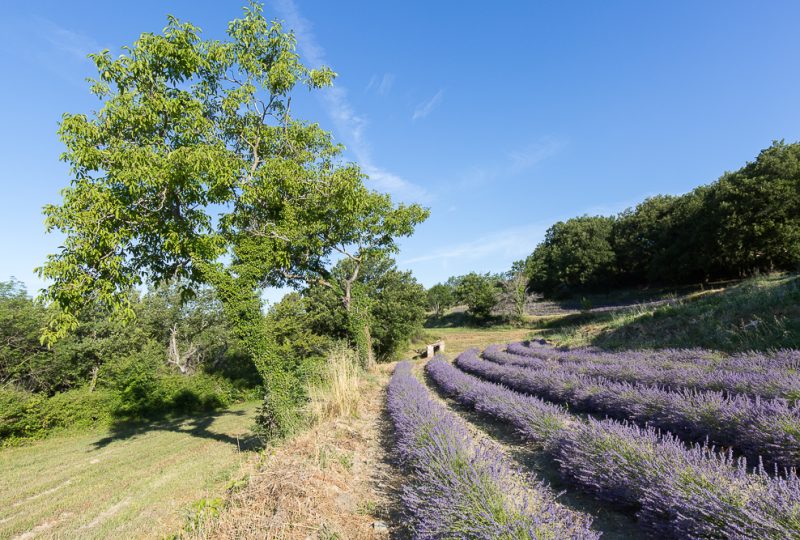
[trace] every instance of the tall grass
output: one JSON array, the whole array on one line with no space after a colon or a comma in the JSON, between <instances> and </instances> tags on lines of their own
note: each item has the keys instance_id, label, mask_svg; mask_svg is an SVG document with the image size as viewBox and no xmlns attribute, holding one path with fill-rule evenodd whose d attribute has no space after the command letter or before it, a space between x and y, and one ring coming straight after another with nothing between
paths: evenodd
<instances>
[{"instance_id":1,"label":"tall grass","mask_svg":"<svg viewBox=\"0 0 800 540\"><path fill-rule=\"evenodd\" d=\"M800 347L800 275L777 275L755 277L728 287L675 298L660 306L643 305L607 312L564 316L541 323L539 333L557 344L571 347L589 345L612 349L663 348L685 348L700 347L732 353L751 350L769 350Z\"/></svg>"},{"instance_id":2,"label":"tall grass","mask_svg":"<svg viewBox=\"0 0 800 540\"><path fill-rule=\"evenodd\" d=\"M309 399L307 406L307 415L310 422L315 425L327 420L340 417L357 417L359 413L360 396L359 387L361 383L362 375L357 353L344 344L337 344L330 350L320 381L308 385L307 392Z\"/></svg>"}]
</instances>

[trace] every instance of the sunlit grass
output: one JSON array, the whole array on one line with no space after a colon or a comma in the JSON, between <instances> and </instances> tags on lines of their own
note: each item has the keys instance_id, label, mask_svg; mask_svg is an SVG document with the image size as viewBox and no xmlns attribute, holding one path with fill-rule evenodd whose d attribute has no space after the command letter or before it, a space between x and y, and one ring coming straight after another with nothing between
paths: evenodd
<instances>
[{"instance_id":1,"label":"sunlit grass","mask_svg":"<svg viewBox=\"0 0 800 540\"><path fill-rule=\"evenodd\" d=\"M701 347L728 352L800 347L800 279L795 275L774 275L754 278L728 287L695 292L675 299L670 304L655 306L635 306L614 311L596 313L572 314L538 320L537 333L560 345L572 346L595 345L610 349L625 348Z\"/></svg>"},{"instance_id":2,"label":"sunlit grass","mask_svg":"<svg viewBox=\"0 0 800 540\"><path fill-rule=\"evenodd\" d=\"M257 403L249 403L206 418L194 417L184 422L155 423L151 429L126 432L95 431L57 436L22 447L0 450L0 538L10 538L33 531L37 537L107 538L160 538L181 528L194 501L223 494L231 478L239 474L252 452L240 451L238 441L247 442Z\"/></svg>"}]
</instances>

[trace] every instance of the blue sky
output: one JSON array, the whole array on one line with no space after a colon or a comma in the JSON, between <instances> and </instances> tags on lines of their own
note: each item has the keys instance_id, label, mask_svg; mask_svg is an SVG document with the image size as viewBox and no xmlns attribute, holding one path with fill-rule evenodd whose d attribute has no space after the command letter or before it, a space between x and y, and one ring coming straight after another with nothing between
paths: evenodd
<instances>
[{"instance_id":1,"label":"blue sky","mask_svg":"<svg viewBox=\"0 0 800 540\"><path fill-rule=\"evenodd\" d=\"M423 202L433 214L402 247L399 265L411 269L426 286L467 271L502 271L531 252L552 222L580 214L613 213L656 193L683 193L749 161L774 139L800 140L800 70L796 69L800 50L800 3L790 1L552 2L333 2L321 0L284 0L266 3L266 15L282 19L298 33L301 52L310 64L326 63L339 73L335 88L322 95L301 95L296 113L323 125L347 146L347 158L358 161L371 176L370 184L401 200ZM34 290L42 286L31 270L59 245L58 236L44 234L40 207L59 200L58 191L69 182L55 130L62 112L88 112L98 106L82 79L93 74L86 53L131 43L143 31L161 31L168 13L199 25L208 37L222 38L227 21L241 14L239 1L191 2L141 0L134 3L82 2L8 2L0 10L0 68L4 74L0 100L4 106L0 140L3 192L0 202L0 281L14 275Z\"/></svg>"}]
</instances>

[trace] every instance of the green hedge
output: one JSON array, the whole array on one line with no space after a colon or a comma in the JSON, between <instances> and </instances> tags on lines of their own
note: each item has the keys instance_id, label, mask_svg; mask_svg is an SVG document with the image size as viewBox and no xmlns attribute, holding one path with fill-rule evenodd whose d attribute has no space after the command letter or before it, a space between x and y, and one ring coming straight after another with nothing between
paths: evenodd
<instances>
[{"instance_id":1,"label":"green hedge","mask_svg":"<svg viewBox=\"0 0 800 540\"><path fill-rule=\"evenodd\" d=\"M186 414L223 408L238 402L261 397L259 389L236 384L222 377L202 373L190 376L177 375L166 375L154 376L144 373L126 380L124 385L113 387L99 387L90 392L87 387L62 392L49 397L44 394L30 392L10 387L0 387L0 444L5 446L43 437L52 431L69 428L81 429L106 426L118 421L135 421L169 415Z\"/></svg>"}]
</instances>

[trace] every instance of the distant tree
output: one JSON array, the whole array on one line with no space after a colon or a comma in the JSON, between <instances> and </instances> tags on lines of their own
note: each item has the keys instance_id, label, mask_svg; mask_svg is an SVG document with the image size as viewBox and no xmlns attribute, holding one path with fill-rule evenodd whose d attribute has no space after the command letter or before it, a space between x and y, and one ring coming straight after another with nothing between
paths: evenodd
<instances>
[{"instance_id":1,"label":"distant tree","mask_svg":"<svg viewBox=\"0 0 800 540\"><path fill-rule=\"evenodd\" d=\"M467 306L469 314L478 319L485 319L489 317L498 300L499 288L499 281L498 277L491 274L484 274L470 273L458 279L458 284L455 290L455 296L457 300Z\"/></svg>"},{"instance_id":2,"label":"distant tree","mask_svg":"<svg viewBox=\"0 0 800 540\"><path fill-rule=\"evenodd\" d=\"M719 232L719 248L722 265L733 270L741 277L757 270L795 270L800 268L800 145L779 141L761 152L754 162L749 163L739 170L722 176L717 183L713 200L718 214Z\"/></svg>"},{"instance_id":3,"label":"distant tree","mask_svg":"<svg viewBox=\"0 0 800 540\"><path fill-rule=\"evenodd\" d=\"M631 285L646 283L652 274L651 269L656 255L665 249L665 231L671 229L678 197L659 195L646 199L634 208L625 210L618 215L612 226L612 241L620 284Z\"/></svg>"},{"instance_id":4,"label":"distant tree","mask_svg":"<svg viewBox=\"0 0 800 540\"><path fill-rule=\"evenodd\" d=\"M22 283L13 279L6 282L0 282L0 385L12 382L31 390L50 390L53 386L53 377L48 368L53 360L53 353L40 344L39 337L42 326L46 320L46 314L43 308L32 301Z\"/></svg>"},{"instance_id":5,"label":"distant tree","mask_svg":"<svg viewBox=\"0 0 800 540\"><path fill-rule=\"evenodd\" d=\"M510 297L512 301L513 311L513 315L516 320L520 321L524 319L528 288L528 275L529 271L527 261L522 260L513 262L511 270L507 274L504 284L507 293Z\"/></svg>"},{"instance_id":6,"label":"distant tree","mask_svg":"<svg viewBox=\"0 0 800 540\"><path fill-rule=\"evenodd\" d=\"M392 267L374 281L374 301L372 307L373 337L375 350L379 359L386 360L392 359L399 353L406 350L412 337L421 329L425 316L426 295L424 287L416 281L410 271L401 271Z\"/></svg>"},{"instance_id":7,"label":"distant tree","mask_svg":"<svg viewBox=\"0 0 800 540\"><path fill-rule=\"evenodd\" d=\"M658 230L657 241L648 277L649 283L689 283L707 280L711 277L723 275L724 270L719 263L719 250L717 236L719 229L718 217L713 200L715 185L702 186L675 199L668 216Z\"/></svg>"},{"instance_id":8,"label":"distant tree","mask_svg":"<svg viewBox=\"0 0 800 540\"><path fill-rule=\"evenodd\" d=\"M153 289L143 296L141 311L137 317L148 330L150 334L165 345L167 362L184 375L193 373L204 363L215 368L225 360L225 355L234 340L229 325L225 318L222 304L211 287L201 288L187 300L183 298L181 285L175 282L171 282Z\"/></svg>"},{"instance_id":9,"label":"distant tree","mask_svg":"<svg viewBox=\"0 0 800 540\"><path fill-rule=\"evenodd\" d=\"M117 59L107 50L91 56L99 72L90 89L104 104L93 115L64 114L59 131L73 180L63 192L63 203L45 207L47 229L64 233L63 247L45 262L39 274L51 282L42 298L54 308L46 336L50 343L78 327L81 309L93 303L128 320L135 315L129 291L146 281L157 284L178 279L191 292L212 284L236 335L264 378L266 393L263 432L268 436L286 434L295 423L302 396L269 334L264 330L260 291L267 285L303 286L327 282L330 255L338 252L354 262L356 270L366 253L396 251L395 237L409 235L428 212L416 205L394 205L388 197L368 190L358 165L341 162L341 149L319 125L298 120L291 115L291 95L298 84L315 90L331 85L335 75L329 68L309 69L299 61L294 34L284 32L280 23L266 21L258 4L250 4L243 17L229 23L227 41L201 40L199 28L171 17L162 35L145 33ZM365 332L356 315L351 326L359 333ZM348 307L352 305L346 286L341 297ZM231 264L221 263L227 253Z\"/></svg>"},{"instance_id":10,"label":"distant tree","mask_svg":"<svg viewBox=\"0 0 800 540\"><path fill-rule=\"evenodd\" d=\"M441 317L447 309L453 305L454 301L454 296L453 287L446 284L436 284L427 290L427 308L434 313L435 317Z\"/></svg>"},{"instance_id":11,"label":"distant tree","mask_svg":"<svg viewBox=\"0 0 800 540\"><path fill-rule=\"evenodd\" d=\"M425 291L410 272L403 272L397 269L393 260L389 256L366 258L356 281L352 285L367 312L366 317L370 328L371 346L380 360L389 359L406 345L415 332L421 327L424 319L426 298ZM318 285L307 290L307 301L312 326L316 332L336 338L349 338L348 315L335 289ZM331 274L331 280L345 280L352 274L351 261L345 259L335 266Z\"/></svg>"},{"instance_id":12,"label":"distant tree","mask_svg":"<svg viewBox=\"0 0 800 540\"><path fill-rule=\"evenodd\" d=\"M13 280L8 282L0 282L0 385L10 383L31 391L51 394L88 384L95 384L100 369L107 363L140 350L152 340L147 328L140 325L125 325L95 305L82 310L75 330L55 346L49 348L41 344L40 333L48 318L47 308L29 297L22 283ZM137 313L143 310L136 294L130 299Z\"/></svg>"},{"instance_id":13,"label":"distant tree","mask_svg":"<svg viewBox=\"0 0 800 540\"><path fill-rule=\"evenodd\" d=\"M536 291L552 294L588 289L607 284L614 275L615 254L611 244L611 237L614 218L599 216L583 216L556 223L549 228L542 243L537 247L529 260L530 276L530 288Z\"/></svg>"}]
</instances>

